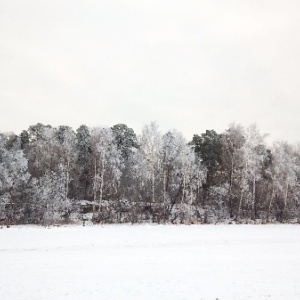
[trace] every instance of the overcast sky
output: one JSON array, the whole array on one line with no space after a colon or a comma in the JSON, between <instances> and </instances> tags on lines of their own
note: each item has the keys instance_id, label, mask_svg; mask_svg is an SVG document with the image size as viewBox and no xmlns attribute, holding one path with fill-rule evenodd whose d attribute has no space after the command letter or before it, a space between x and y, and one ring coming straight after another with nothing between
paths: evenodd
<instances>
[{"instance_id":1,"label":"overcast sky","mask_svg":"<svg viewBox=\"0 0 300 300\"><path fill-rule=\"evenodd\" d=\"M292 142L300 141L300 1L279 0L218 0L195 1L161 0L104 0L90 1L69 0L27 1L1 0L0 8L0 131L13 131L17 133L39 122L55 126L70 125L75 129L82 124L93 126L125 123L139 133L143 125L156 120L162 131L174 128L179 129L190 140L195 132L199 134L209 128L221 132L233 121L246 125L256 122L262 132L270 133L271 139L283 139Z\"/></svg>"}]
</instances>

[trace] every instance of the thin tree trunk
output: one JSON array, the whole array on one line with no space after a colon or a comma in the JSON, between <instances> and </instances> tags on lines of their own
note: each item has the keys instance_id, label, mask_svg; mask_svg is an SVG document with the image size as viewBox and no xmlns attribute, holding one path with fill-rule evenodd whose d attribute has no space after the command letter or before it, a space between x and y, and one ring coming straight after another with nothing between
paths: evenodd
<instances>
[{"instance_id":1,"label":"thin tree trunk","mask_svg":"<svg viewBox=\"0 0 300 300\"><path fill-rule=\"evenodd\" d=\"M254 221L256 216L255 209L255 205L256 197L255 199L256 187L256 176L254 173L253 182L252 198L252 218Z\"/></svg>"},{"instance_id":2,"label":"thin tree trunk","mask_svg":"<svg viewBox=\"0 0 300 300\"><path fill-rule=\"evenodd\" d=\"M269 218L272 204L274 198L275 192L274 183L272 186L272 191L270 200L268 208L267 218L267 222L269 222Z\"/></svg>"},{"instance_id":3,"label":"thin tree trunk","mask_svg":"<svg viewBox=\"0 0 300 300\"><path fill-rule=\"evenodd\" d=\"M244 179L246 182L247 178L248 170L248 164L246 160L245 169L245 170L243 174L242 181L242 190L239 203L238 211L237 215L237 219L241 218L240 217L240 213L242 206L244 194L243 188L244 184Z\"/></svg>"},{"instance_id":4,"label":"thin tree trunk","mask_svg":"<svg viewBox=\"0 0 300 300\"><path fill-rule=\"evenodd\" d=\"M98 181L97 176L97 161L95 158L94 169L94 186L93 190L94 196L93 211L94 213L95 209L96 198L97 192L97 179Z\"/></svg>"},{"instance_id":5,"label":"thin tree trunk","mask_svg":"<svg viewBox=\"0 0 300 300\"><path fill-rule=\"evenodd\" d=\"M234 167L234 152L232 155L231 165L230 180L229 187L228 200L230 211L230 217L232 217L233 213L232 202L231 197L233 181Z\"/></svg>"},{"instance_id":6,"label":"thin tree trunk","mask_svg":"<svg viewBox=\"0 0 300 300\"><path fill-rule=\"evenodd\" d=\"M65 196L65 200L67 201L69 190L69 172L70 160L68 159L67 163L67 167L66 182L66 187L65 192L66 190Z\"/></svg>"},{"instance_id":7,"label":"thin tree trunk","mask_svg":"<svg viewBox=\"0 0 300 300\"><path fill-rule=\"evenodd\" d=\"M286 209L287 205L288 190L289 186L288 181L288 177L286 180L286 186L284 198L284 211Z\"/></svg>"},{"instance_id":8,"label":"thin tree trunk","mask_svg":"<svg viewBox=\"0 0 300 300\"><path fill-rule=\"evenodd\" d=\"M155 196L155 177L154 170L153 168L152 175L152 201L154 204Z\"/></svg>"},{"instance_id":9,"label":"thin tree trunk","mask_svg":"<svg viewBox=\"0 0 300 300\"><path fill-rule=\"evenodd\" d=\"M244 193L242 191L240 198L238 210L237 214L237 218L235 219L239 220L240 216L240 213L242 205L243 197Z\"/></svg>"},{"instance_id":10,"label":"thin tree trunk","mask_svg":"<svg viewBox=\"0 0 300 300\"><path fill-rule=\"evenodd\" d=\"M104 166L104 162L102 162L102 170L101 174L100 187L100 192L99 203L98 212L100 212L101 205L103 197L104 180L104 171L105 173Z\"/></svg>"},{"instance_id":11,"label":"thin tree trunk","mask_svg":"<svg viewBox=\"0 0 300 300\"><path fill-rule=\"evenodd\" d=\"M164 210L164 216L166 212L166 172L164 169L163 182L163 194Z\"/></svg>"},{"instance_id":12,"label":"thin tree trunk","mask_svg":"<svg viewBox=\"0 0 300 300\"><path fill-rule=\"evenodd\" d=\"M183 183L183 188L182 195L181 204L183 204L185 193L186 181L186 177L184 174Z\"/></svg>"}]
</instances>

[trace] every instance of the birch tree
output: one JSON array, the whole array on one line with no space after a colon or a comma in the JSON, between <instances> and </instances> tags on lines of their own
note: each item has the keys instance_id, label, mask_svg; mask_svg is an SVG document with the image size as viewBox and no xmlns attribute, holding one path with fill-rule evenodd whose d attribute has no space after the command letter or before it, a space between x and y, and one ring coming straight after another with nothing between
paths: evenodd
<instances>
[{"instance_id":1,"label":"birch tree","mask_svg":"<svg viewBox=\"0 0 300 300\"><path fill-rule=\"evenodd\" d=\"M149 201L153 203L157 201L161 194L162 165L161 156L162 139L158 127L156 123L153 122L148 125L144 125L141 136L139 136L138 141L139 146L134 158L135 162L135 174L136 178L139 182L140 188L145 191L146 197Z\"/></svg>"},{"instance_id":2,"label":"birch tree","mask_svg":"<svg viewBox=\"0 0 300 300\"><path fill-rule=\"evenodd\" d=\"M10 222L17 218L21 218L20 212L24 209L24 200L26 186L31 175L28 172L28 163L26 158L25 158L22 150L18 150L18 148L12 147L8 150L7 145L8 137L0 133L0 208L1 214L4 214L4 218L8 219L4 210L6 204L11 203L13 204L13 211L10 212Z\"/></svg>"},{"instance_id":3,"label":"birch tree","mask_svg":"<svg viewBox=\"0 0 300 300\"><path fill-rule=\"evenodd\" d=\"M93 183L94 189L94 205L93 209L95 212L95 204L98 199L99 205L99 210L105 195L107 200L113 198L118 198L119 184L123 166L121 159L120 154L114 141L114 137L110 128L94 128L91 132L94 173Z\"/></svg>"},{"instance_id":4,"label":"birch tree","mask_svg":"<svg viewBox=\"0 0 300 300\"><path fill-rule=\"evenodd\" d=\"M292 196L295 191L294 190L297 186L297 175L299 171L299 167L297 163L296 164L297 158L295 151L292 146L284 142L274 142L272 150L272 157L273 157L271 173L272 179L272 193L270 199L268 210L268 214L269 216L273 203L275 196L282 201L279 205L279 211L280 215L279 218L283 217L287 210L289 205L289 201L293 197L289 197L289 195Z\"/></svg>"},{"instance_id":5,"label":"birch tree","mask_svg":"<svg viewBox=\"0 0 300 300\"><path fill-rule=\"evenodd\" d=\"M33 187L34 191L32 196L34 199L35 217L37 222L47 225L54 224L52 222L61 221L68 217L69 215L71 205L69 199L66 199L66 193L67 179L65 167L64 165L60 164L57 171L47 171L43 176L38 179L33 179L34 181Z\"/></svg>"},{"instance_id":6,"label":"birch tree","mask_svg":"<svg viewBox=\"0 0 300 300\"><path fill-rule=\"evenodd\" d=\"M59 156L59 160L58 163L62 164L64 170L66 174L65 187L65 199L66 201L69 195L70 183L72 179L71 176L71 171L75 169L76 154L76 137L75 133L70 126L59 126L56 135L58 142L58 147L57 151Z\"/></svg>"},{"instance_id":7,"label":"birch tree","mask_svg":"<svg viewBox=\"0 0 300 300\"><path fill-rule=\"evenodd\" d=\"M25 151L28 161L28 166L30 174L34 177L38 178L44 175L48 170L56 171L59 163L57 147L58 143L56 137L56 129L48 125L44 125L39 123L29 127L28 132L29 145L27 147L28 151ZM22 136L25 136L24 132Z\"/></svg>"},{"instance_id":8,"label":"birch tree","mask_svg":"<svg viewBox=\"0 0 300 300\"><path fill-rule=\"evenodd\" d=\"M262 135L255 124L253 124L246 128L245 133L245 142L242 149L243 153L244 165L242 171L241 193L240 198L238 212L238 217L240 212L242 204L243 198L247 200L251 208L251 215L252 219L256 219L256 205L257 201L256 197L257 189L257 182L262 179L262 172L264 159L265 147L265 139L266 135ZM253 188L248 194L245 186ZM252 197L248 200L246 193Z\"/></svg>"},{"instance_id":9,"label":"birch tree","mask_svg":"<svg viewBox=\"0 0 300 300\"><path fill-rule=\"evenodd\" d=\"M244 159L243 152L242 148L245 142L245 134L244 129L241 125L232 123L227 130L223 133L222 138L222 162L228 188L227 197L226 196L229 209L230 217L234 217L234 212L236 208L240 194L241 177L241 171L243 167L244 163Z\"/></svg>"}]
</instances>

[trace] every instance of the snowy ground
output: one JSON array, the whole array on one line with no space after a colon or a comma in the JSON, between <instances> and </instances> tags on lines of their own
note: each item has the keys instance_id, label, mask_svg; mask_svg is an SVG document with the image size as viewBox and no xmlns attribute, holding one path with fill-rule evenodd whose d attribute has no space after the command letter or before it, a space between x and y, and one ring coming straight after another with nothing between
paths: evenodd
<instances>
[{"instance_id":1,"label":"snowy ground","mask_svg":"<svg viewBox=\"0 0 300 300\"><path fill-rule=\"evenodd\" d=\"M218 299L278 299L283 300L300 299L300 226L286 225L259 226L252 225L166 226L154 225L111 225L113 226L69 227L49 228L26 226L0 229L0 300L83 299L89 300L114 299L193 299Z\"/></svg>"}]
</instances>

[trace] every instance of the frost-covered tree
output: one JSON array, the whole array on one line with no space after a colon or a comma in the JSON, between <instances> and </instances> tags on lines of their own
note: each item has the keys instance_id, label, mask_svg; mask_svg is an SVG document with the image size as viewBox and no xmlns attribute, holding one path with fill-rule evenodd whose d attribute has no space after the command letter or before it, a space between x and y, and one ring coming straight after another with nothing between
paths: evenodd
<instances>
[{"instance_id":1,"label":"frost-covered tree","mask_svg":"<svg viewBox=\"0 0 300 300\"><path fill-rule=\"evenodd\" d=\"M195 154L191 147L185 144L186 145L182 145L178 158L179 168L177 169L177 173L181 180L181 190L182 188L181 197L181 210L184 214L184 219L188 219L189 222L193 216L193 212L192 206L196 204L195 201L197 197L197 192L199 188L202 184L206 175L206 170L199 165L199 161L196 160Z\"/></svg>"},{"instance_id":2,"label":"frost-covered tree","mask_svg":"<svg viewBox=\"0 0 300 300\"><path fill-rule=\"evenodd\" d=\"M280 221L287 214L287 210L291 204L293 197L297 194L299 167L297 163L297 157L295 149L290 145L285 142L274 142L272 150L272 166L271 170L272 186L272 191L269 204L268 211L269 216L275 199L277 199L277 216Z\"/></svg>"},{"instance_id":3,"label":"frost-covered tree","mask_svg":"<svg viewBox=\"0 0 300 300\"><path fill-rule=\"evenodd\" d=\"M74 132L71 127L67 126L59 126L56 132L56 137L58 142L57 146L58 158L58 163L63 166L66 173L66 178L65 185L66 183L65 194L65 199L67 199L69 195L69 191L70 183L72 179L71 177L71 173L75 168L75 163L77 155L76 150L76 136Z\"/></svg>"},{"instance_id":4,"label":"frost-covered tree","mask_svg":"<svg viewBox=\"0 0 300 300\"><path fill-rule=\"evenodd\" d=\"M9 217L12 222L16 217L21 218L20 212L24 207L24 203L25 189L30 176L28 172L28 167L27 160L24 156L23 151L18 149L18 147L11 147L7 148L8 146L9 137L8 137L0 133L0 206L3 214L5 215L7 213L4 211L6 204L11 203L11 214Z\"/></svg>"},{"instance_id":5,"label":"frost-covered tree","mask_svg":"<svg viewBox=\"0 0 300 300\"><path fill-rule=\"evenodd\" d=\"M221 135L214 130L206 130L206 132L201 134L201 136L197 135L198 134L194 135L192 142L190 143L193 147L197 156L198 156L201 161L203 166L205 166L207 171L206 174L206 180L205 185L209 190L209 187L217 183L217 176L221 166L222 144L221 139Z\"/></svg>"},{"instance_id":6,"label":"frost-covered tree","mask_svg":"<svg viewBox=\"0 0 300 300\"><path fill-rule=\"evenodd\" d=\"M240 188L242 184L242 178L241 170L243 170L244 163L244 159L243 146L245 142L245 135L244 128L238 124L232 123L226 131L222 135L222 164L223 172L225 176L225 180L223 186L227 188L226 204L228 205L230 217L234 217L234 212L239 201L240 193Z\"/></svg>"},{"instance_id":7,"label":"frost-covered tree","mask_svg":"<svg viewBox=\"0 0 300 300\"><path fill-rule=\"evenodd\" d=\"M22 150L23 150L26 154L29 149L29 135L27 131L25 130L23 130L20 135L20 146Z\"/></svg>"},{"instance_id":8,"label":"frost-covered tree","mask_svg":"<svg viewBox=\"0 0 300 300\"><path fill-rule=\"evenodd\" d=\"M162 135L156 123L145 125L138 139L132 129L123 124L118 124L110 128L96 128L91 130L85 125L80 126L75 133L69 126L60 126L56 128L38 123L29 127L18 136L14 134L0 134L0 222L51 223L66 219L72 206L72 210L78 209L77 199L94 199L94 213L99 201L99 212L93 215L101 221L106 220L111 222L126 221L138 222L144 220L151 220L155 222L213 222L229 218L242 222L247 218L272 220L275 216L278 221L287 221L300 216L300 149L285 142L276 142L271 149L267 149L264 135L253 125L246 128L232 123L221 135L210 129L200 135L195 135L192 142L188 144L180 132L172 130Z\"/></svg>"},{"instance_id":9,"label":"frost-covered tree","mask_svg":"<svg viewBox=\"0 0 300 300\"><path fill-rule=\"evenodd\" d=\"M176 130L168 132L162 136L162 145L161 154L162 158L163 186L163 194L164 206L172 200L174 201L179 192L180 183L176 173L176 161L178 157L179 151L178 146L178 142L177 144L179 134ZM179 138L182 138L181 134Z\"/></svg>"},{"instance_id":10,"label":"frost-covered tree","mask_svg":"<svg viewBox=\"0 0 300 300\"><path fill-rule=\"evenodd\" d=\"M110 128L112 130L116 145L122 156L125 161L132 155L134 150L138 147L137 141L137 137L132 128L129 128L127 125L123 124L117 124Z\"/></svg>"},{"instance_id":11,"label":"frost-covered tree","mask_svg":"<svg viewBox=\"0 0 300 300\"><path fill-rule=\"evenodd\" d=\"M164 191L171 195L175 204L176 197L180 198L180 202L192 202L191 200L196 198L202 185L205 173L205 167L200 164L200 159L196 159L195 153L192 146L188 145L185 139L181 133L175 130L166 133L163 137L162 158L164 174Z\"/></svg>"},{"instance_id":12,"label":"frost-covered tree","mask_svg":"<svg viewBox=\"0 0 300 300\"><path fill-rule=\"evenodd\" d=\"M77 168L76 173L78 174L77 181L77 193L79 199L88 199L88 190L91 183L90 169L91 165L91 137L89 129L86 125L81 125L76 132L76 141L77 163Z\"/></svg>"},{"instance_id":13,"label":"frost-covered tree","mask_svg":"<svg viewBox=\"0 0 300 300\"><path fill-rule=\"evenodd\" d=\"M58 161L58 157L56 133L56 129L48 125L44 125L38 122L38 124L30 126L27 132L28 132L29 144L28 149L25 153L28 160L28 166L31 176L38 178L44 175L49 170L53 171L57 171Z\"/></svg>"},{"instance_id":14,"label":"frost-covered tree","mask_svg":"<svg viewBox=\"0 0 300 300\"><path fill-rule=\"evenodd\" d=\"M153 122L148 125L145 125L142 130L142 134L138 138L138 142L139 146L134 158L135 164L135 179L138 185L141 200L146 200L153 203L156 202L160 202L161 194L162 165L161 154L162 140L161 135L157 123Z\"/></svg>"},{"instance_id":15,"label":"frost-covered tree","mask_svg":"<svg viewBox=\"0 0 300 300\"><path fill-rule=\"evenodd\" d=\"M58 221L62 221L68 217L70 210L70 201L66 197L67 177L66 175L67 173L64 165L60 164L56 172L52 171L47 171L43 176L38 179L33 179L33 191L32 196L34 199L33 203L34 207L33 213L35 214L35 218L36 222L48 225Z\"/></svg>"},{"instance_id":16,"label":"frost-covered tree","mask_svg":"<svg viewBox=\"0 0 300 300\"><path fill-rule=\"evenodd\" d=\"M195 200L202 185L204 174L203 169L198 164L192 147L188 145L182 134L175 130L170 131L162 136L159 131L158 127L155 123L151 123L143 128L142 134L139 138L139 146L134 157L135 166L134 170L135 176L135 180L138 184L139 196L139 200L160 204L165 219L170 214L170 218L174 220L179 218L184 222L188 217L188 211L191 210L191 205L195 204Z\"/></svg>"},{"instance_id":17,"label":"frost-covered tree","mask_svg":"<svg viewBox=\"0 0 300 300\"><path fill-rule=\"evenodd\" d=\"M134 159L133 157L138 147L137 137L132 128L130 128L124 124L116 124L111 128L117 148L121 155L121 157L124 167L122 170L122 175L120 181L120 192L123 198L129 199L133 199L135 194L135 182L133 177Z\"/></svg>"},{"instance_id":18,"label":"frost-covered tree","mask_svg":"<svg viewBox=\"0 0 300 300\"><path fill-rule=\"evenodd\" d=\"M244 165L241 172L241 190L238 210L237 217L239 217L240 211L244 200L244 198L251 209L251 215L252 219L256 219L257 197L257 184L262 178L262 173L264 164L265 150L266 150L265 143L265 139L266 135L262 135L259 131L256 125L253 124L246 128L245 133L245 141L242 148L243 154Z\"/></svg>"},{"instance_id":19,"label":"frost-covered tree","mask_svg":"<svg viewBox=\"0 0 300 300\"><path fill-rule=\"evenodd\" d=\"M92 149L92 155L94 171L93 183L93 187L94 203L98 200L100 205L98 206L100 211L100 206L104 197L108 200L117 198L119 190L119 184L123 165L121 159L120 154L115 143L114 137L112 132L110 128L95 128L91 131ZM95 203L93 209L95 211Z\"/></svg>"}]
</instances>

